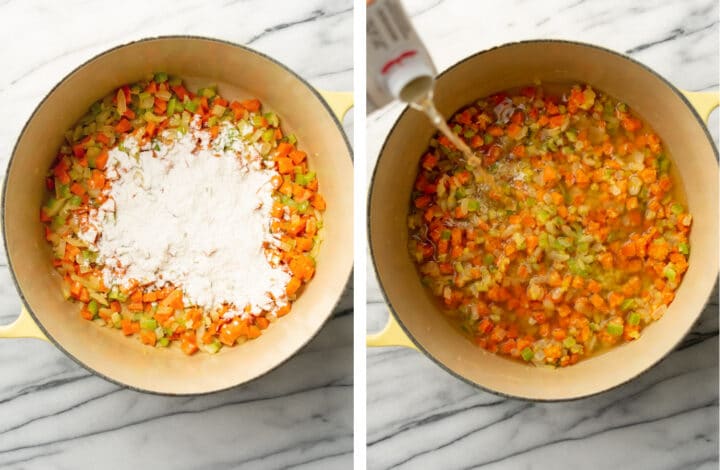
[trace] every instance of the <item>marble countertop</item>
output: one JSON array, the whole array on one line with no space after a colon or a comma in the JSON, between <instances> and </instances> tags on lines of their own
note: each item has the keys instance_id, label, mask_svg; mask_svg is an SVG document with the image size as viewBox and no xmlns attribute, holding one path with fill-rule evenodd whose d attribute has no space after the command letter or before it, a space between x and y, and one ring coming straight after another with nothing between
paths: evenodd
<instances>
[{"instance_id":1,"label":"marble countertop","mask_svg":"<svg viewBox=\"0 0 720 470\"><path fill-rule=\"evenodd\" d=\"M368 469L429 468L547 469L564 468L593 469L621 468L644 469L717 468L718 448L718 309L717 288L699 321L675 352L647 373L623 387L588 399L560 404L537 404L499 397L473 388L443 371L419 352L397 348L370 349L367 358L367 414ZM627 54L648 65L681 88L691 90L718 89L718 4L717 0L625 1L557 0L538 2L526 0L501 1L403 0L440 71L476 51L520 39L555 38L576 40L598 44ZM402 109L397 103L368 116L368 172L369 176L383 140ZM368 331L378 331L388 315L371 266L368 261ZM716 142L718 138L718 111L714 112L709 125Z\"/></svg>"},{"instance_id":2,"label":"marble countertop","mask_svg":"<svg viewBox=\"0 0 720 470\"><path fill-rule=\"evenodd\" d=\"M352 292L349 287L335 314L318 336L285 365L246 386L207 396L170 398L143 394L121 388L90 374L49 344L33 340L0 340L0 468L171 468L175 469L220 468L348 468L352 465L353 433L353 348ZM145 37L167 34L187 34L214 37L249 45L280 60L318 88L349 91L352 86L352 0L313 0L305 2L282 2L282 7L260 0L217 2L170 0L120 2L69 0L64 2L0 0L0 44L0 98L5 112L0 113L0 167L4 173L12 147L30 113L51 87L76 66L107 48ZM0 269L0 324L11 323L21 308L2 253ZM352 112L344 123L347 134L352 136Z\"/></svg>"}]
</instances>

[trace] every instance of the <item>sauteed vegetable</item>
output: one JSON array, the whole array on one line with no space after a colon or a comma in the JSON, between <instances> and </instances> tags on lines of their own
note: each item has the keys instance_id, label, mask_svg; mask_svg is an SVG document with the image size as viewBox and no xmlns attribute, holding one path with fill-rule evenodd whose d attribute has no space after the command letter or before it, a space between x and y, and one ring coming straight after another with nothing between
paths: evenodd
<instances>
[{"instance_id":1,"label":"sauteed vegetable","mask_svg":"<svg viewBox=\"0 0 720 470\"><path fill-rule=\"evenodd\" d=\"M215 87L206 87L195 93L188 90L180 79L157 72L145 80L121 87L94 104L69 132L47 177L48 199L39 213L54 255L53 264L63 278L62 291L65 298L79 303L81 317L118 330L150 346L165 348L176 341L185 353L192 354L199 349L210 353L260 336L270 323L287 314L303 286L314 277L316 257L322 237L322 214L326 204L318 189L318 179L308 166L307 153L297 148L296 136L283 134L278 115L264 111L259 100L229 101L220 96ZM149 152L193 130L210 135L211 143L228 130L237 139L256 150L256 164L276 173L271 180L273 202L266 228L273 238L261 247L270 264L287 273L288 281L281 296L272 296L276 306L254 312L246 305L224 305L220 308L210 309L188 303L182 285L134 280L127 284L106 285L106 266L88 238L88 215L105 205L114 180L109 162L109 153L120 149L132 139ZM102 238L102 232L90 238ZM128 156L139 159L129 151Z\"/></svg>"},{"instance_id":2,"label":"sauteed vegetable","mask_svg":"<svg viewBox=\"0 0 720 470\"><path fill-rule=\"evenodd\" d=\"M412 197L409 219L409 248L425 284L441 300L449 317L478 345L488 351L537 365L565 367L610 347L639 338L643 329L663 315L687 269L690 248L688 239L692 218L681 201L670 174L670 159L659 137L627 105L584 84L565 87L532 86L500 93L481 99L456 113L449 121L450 127L472 147L499 185L500 194L487 191L480 178L445 137L436 136L421 159Z\"/></svg>"}]
</instances>

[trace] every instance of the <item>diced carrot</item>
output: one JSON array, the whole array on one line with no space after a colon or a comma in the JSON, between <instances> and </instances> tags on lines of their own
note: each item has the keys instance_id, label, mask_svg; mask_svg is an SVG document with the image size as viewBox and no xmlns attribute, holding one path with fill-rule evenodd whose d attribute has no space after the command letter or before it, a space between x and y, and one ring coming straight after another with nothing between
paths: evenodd
<instances>
[{"instance_id":1,"label":"diced carrot","mask_svg":"<svg viewBox=\"0 0 720 470\"><path fill-rule=\"evenodd\" d=\"M551 128L556 128L562 126L564 123L566 118L565 115L557 115L549 118L549 124Z\"/></svg>"},{"instance_id":2,"label":"diced carrot","mask_svg":"<svg viewBox=\"0 0 720 470\"><path fill-rule=\"evenodd\" d=\"M248 339L254 339L259 337L262 333L259 327L255 325L249 325L248 328Z\"/></svg>"},{"instance_id":3,"label":"diced carrot","mask_svg":"<svg viewBox=\"0 0 720 470\"><path fill-rule=\"evenodd\" d=\"M87 320L92 320L95 316L88 310L87 305L83 305L83 306L80 312L81 317Z\"/></svg>"},{"instance_id":4,"label":"diced carrot","mask_svg":"<svg viewBox=\"0 0 720 470\"><path fill-rule=\"evenodd\" d=\"M286 287L286 293L288 296L292 296L297 292L300 287L302 283L302 281L297 277L293 276Z\"/></svg>"},{"instance_id":5,"label":"diced carrot","mask_svg":"<svg viewBox=\"0 0 720 470\"><path fill-rule=\"evenodd\" d=\"M492 126L487 129L487 133L494 137L498 137L504 135L504 130L499 126Z\"/></svg>"},{"instance_id":6,"label":"diced carrot","mask_svg":"<svg viewBox=\"0 0 720 470\"><path fill-rule=\"evenodd\" d=\"M288 174L292 173L294 169L294 165L291 159L287 157L282 157L277 159L278 165L278 171L282 174Z\"/></svg>"},{"instance_id":7,"label":"diced carrot","mask_svg":"<svg viewBox=\"0 0 720 470\"><path fill-rule=\"evenodd\" d=\"M598 260L601 264L603 268L607 270L612 269L613 265L613 257L611 253L609 252L602 252L604 253L600 253L597 257Z\"/></svg>"},{"instance_id":8,"label":"diced carrot","mask_svg":"<svg viewBox=\"0 0 720 470\"><path fill-rule=\"evenodd\" d=\"M287 157L294 148L295 147L291 144L286 142L283 142L279 143L277 148L276 159Z\"/></svg>"},{"instance_id":9,"label":"diced carrot","mask_svg":"<svg viewBox=\"0 0 720 470\"><path fill-rule=\"evenodd\" d=\"M543 181L545 185L549 185L553 184L557 181L559 177L557 171L550 165L546 165L543 170Z\"/></svg>"},{"instance_id":10,"label":"diced carrot","mask_svg":"<svg viewBox=\"0 0 720 470\"><path fill-rule=\"evenodd\" d=\"M324 199L322 195L318 193L315 193L312 197L311 202L312 206L321 211L324 211L326 208L326 204Z\"/></svg>"},{"instance_id":11,"label":"diced carrot","mask_svg":"<svg viewBox=\"0 0 720 470\"><path fill-rule=\"evenodd\" d=\"M614 308L618 306L623 302L624 298L625 297L618 292L613 291L609 294L608 299L609 307Z\"/></svg>"},{"instance_id":12,"label":"diced carrot","mask_svg":"<svg viewBox=\"0 0 720 470\"><path fill-rule=\"evenodd\" d=\"M86 192L85 188L77 182L73 182L71 186L70 187L70 191L74 194L80 196L84 195Z\"/></svg>"},{"instance_id":13,"label":"diced carrot","mask_svg":"<svg viewBox=\"0 0 720 470\"><path fill-rule=\"evenodd\" d=\"M183 291L180 289L175 289L164 298L159 304L163 306L168 306L177 309L184 309L183 295Z\"/></svg>"},{"instance_id":14,"label":"diced carrot","mask_svg":"<svg viewBox=\"0 0 720 470\"><path fill-rule=\"evenodd\" d=\"M291 308L290 304L286 304L277 311L276 313L278 317L281 317L286 315L290 312Z\"/></svg>"},{"instance_id":15,"label":"diced carrot","mask_svg":"<svg viewBox=\"0 0 720 470\"><path fill-rule=\"evenodd\" d=\"M604 299L599 295L596 293L590 297L590 301L596 308L600 310L604 310L606 307L606 303Z\"/></svg>"},{"instance_id":16,"label":"diced carrot","mask_svg":"<svg viewBox=\"0 0 720 470\"><path fill-rule=\"evenodd\" d=\"M304 252L311 251L313 246L313 242L312 238L306 237L300 237L296 239L296 247L299 251Z\"/></svg>"},{"instance_id":17,"label":"diced carrot","mask_svg":"<svg viewBox=\"0 0 720 470\"><path fill-rule=\"evenodd\" d=\"M298 150L292 150L289 155L295 165L299 165L301 163L306 159L307 155L305 152Z\"/></svg>"},{"instance_id":18,"label":"diced carrot","mask_svg":"<svg viewBox=\"0 0 720 470\"><path fill-rule=\"evenodd\" d=\"M119 133L123 133L127 132L132 129L132 126L130 122L126 118L122 118L115 127L115 130Z\"/></svg>"},{"instance_id":19,"label":"diced carrot","mask_svg":"<svg viewBox=\"0 0 720 470\"><path fill-rule=\"evenodd\" d=\"M134 322L128 319L122 319L121 324L122 332L127 336L131 335L140 331L140 326L139 322Z\"/></svg>"},{"instance_id":20,"label":"diced carrot","mask_svg":"<svg viewBox=\"0 0 720 470\"><path fill-rule=\"evenodd\" d=\"M151 346L155 346L157 338L154 331L153 331L144 330L140 331L140 338L142 343Z\"/></svg>"},{"instance_id":21,"label":"diced carrot","mask_svg":"<svg viewBox=\"0 0 720 470\"><path fill-rule=\"evenodd\" d=\"M181 345L181 349L185 354L190 355L194 354L198 349L198 347L196 343L189 340L186 340L184 336Z\"/></svg>"},{"instance_id":22,"label":"diced carrot","mask_svg":"<svg viewBox=\"0 0 720 470\"><path fill-rule=\"evenodd\" d=\"M105 184L105 176L103 172L99 170L93 170L88 184L91 189L102 189Z\"/></svg>"}]
</instances>

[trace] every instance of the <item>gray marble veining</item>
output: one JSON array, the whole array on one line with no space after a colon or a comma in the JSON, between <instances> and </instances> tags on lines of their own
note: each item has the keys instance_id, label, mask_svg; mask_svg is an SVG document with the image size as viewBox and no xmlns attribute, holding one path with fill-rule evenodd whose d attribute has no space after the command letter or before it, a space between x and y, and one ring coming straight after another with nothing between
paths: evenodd
<instances>
[{"instance_id":1,"label":"gray marble veining","mask_svg":"<svg viewBox=\"0 0 720 470\"><path fill-rule=\"evenodd\" d=\"M130 391L93 376L49 344L31 340L0 340L0 468L74 469L87 468L168 468L179 469L216 468L350 468L352 464L352 343L352 292L349 287L333 316L317 337L294 358L268 375L245 386L208 396L167 398ZM0 99L4 111L0 115L0 169L3 173L15 140L36 104L61 78L79 64L107 48L144 37L171 34L203 35L246 44L283 62L319 89L350 90L352 85L352 1L314 0L303 2L267 2L259 0L219 2L174 1L92 2L77 0L59 2L9 0L0 3L0 44ZM0 324L10 323L19 312L20 301L11 282L3 253L0 268ZM345 131L352 136L352 114L345 121Z\"/></svg>"},{"instance_id":2,"label":"gray marble veining","mask_svg":"<svg viewBox=\"0 0 720 470\"><path fill-rule=\"evenodd\" d=\"M638 379L607 393L575 402L538 404L498 397L474 388L447 374L419 352L395 348L370 349L367 357L368 469L394 468L581 469L718 469L718 306L716 289L694 329L671 355ZM563 38L598 44L627 54L648 65L682 89L694 90L718 89L718 4L716 0L635 1L554 0L539 2L526 0L473 2L456 0L405 0L415 26L441 70L476 51L512 41L537 38ZM371 174L379 149L402 107L396 103L368 116L368 174ZM368 331L377 331L385 322L387 311L370 263L368 263ZM713 112L709 126L716 143L718 138L718 111Z\"/></svg>"}]
</instances>

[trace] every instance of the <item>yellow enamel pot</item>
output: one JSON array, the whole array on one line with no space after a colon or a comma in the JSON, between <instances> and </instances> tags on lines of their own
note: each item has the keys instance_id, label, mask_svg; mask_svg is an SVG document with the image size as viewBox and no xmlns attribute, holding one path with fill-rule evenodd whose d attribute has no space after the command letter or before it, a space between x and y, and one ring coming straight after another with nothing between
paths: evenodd
<instances>
[{"instance_id":1,"label":"yellow enamel pot","mask_svg":"<svg viewBox=\"0 0 720 470\"><path fill-rule=\"evenodd\" d=\"M664 317L644 330L640 339L569 367L554 370L529 366L488 353L474 345L447 322L436 301L421 283L414 264L407 251L408 232L406 224L411 192L420 157L435 130L424 115L407 108L397 120L381 150L372 180L369 198L368 221L371 254L381 287L391 311L389 322L383 331L368 338L368 346L404 346L417 348L449 372L471 384L498 394L531 400L566 400L588 396L613 388L635 377L658 362L678 344L699 316L711 292L718 273L718 174L717 151L703 123L718 104L719 93L682 92L649 68L623 55L591 45L565 41L539 40L508 44L471 56L448 69L438 77L435 93L437 107L446 117L478 98L509 88L531 84L536 80L546 82L583 82L622 100L640 113L658 133L674 158L674 170L684 186L693 223L690 239L691 251L688 270L675 298Z\"/></svg>"},{"instance_id":2,"label":"yellow enamel pot","mask_svg":"<svg viewBox=\"0 0 720 470\"><path fill-rule=\"evenodd\" d=\"M0 328L0 337L12 338L23 337L48 339L73 359L93 372L119 384L143 391L167 394L201 394L237 386L261 376L287 360L315 335L330 316L348 280L352 266L352 194L353 173L350 147L339 122L352 104L351 93L319 92L282 64L253 50L223 41L196 37L174 36L141 40L109 50L81 65L61 81L37 107L19 137L9 163L3 192L2 211L3 237L12 275L24 306L19 318L11 325ZM222 95L230 99L259 98L267 109L275 110L281 118L284 131L298 136L300 147L308 153L309 165L317 174L322 192L328 202L324 220L327 235L318 254L316 275L294 305L291 313L276 322L258 339L233 348L224 348L218 355L200 354L186 356L177 349L149 348L126 338L116 330L100 327L79 318L78 305L63 300L60 289L61 279L51 266L51 253L38 217L44 194L44 179L67 130L83 115L92 103L120 85L138 80L155 71L164 71L182 78L192 87L217 84Z\"/></svg>"}]
</instances>

